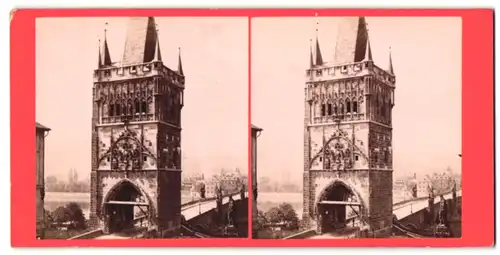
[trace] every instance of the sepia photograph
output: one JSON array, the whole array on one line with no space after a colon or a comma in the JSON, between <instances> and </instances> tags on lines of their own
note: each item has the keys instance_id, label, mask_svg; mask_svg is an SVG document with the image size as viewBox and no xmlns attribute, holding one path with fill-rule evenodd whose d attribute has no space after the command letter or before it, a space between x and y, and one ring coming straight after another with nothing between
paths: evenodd
<instances>
[{"instance_id":1,"label":"sepia photograph","mask_svg":"<svg viewBox=\"0 0 500 255\"><path fill-rule=\"evenodd\" d=\"M462 150L462 18L456 17L315 17L272 18L252 18L251 23L251 54L252 190L253 194L252 237L256 239L337 239L362 238L460 238L462 222L461 164Z\"/></svg>"},{"instance_id":2,"label":"sepia photograph","mask_svg":"<svg viewBox=\"0 0 500 255\"><path fill-rule=\"evenodd\" d=\"M38 239L127 239L156 238L244 238L248 237L248 69L248 17L107 17L83 18L37 18L36 23L36 114L37 180L36 235Z\"/></svg>"}]
</instances>

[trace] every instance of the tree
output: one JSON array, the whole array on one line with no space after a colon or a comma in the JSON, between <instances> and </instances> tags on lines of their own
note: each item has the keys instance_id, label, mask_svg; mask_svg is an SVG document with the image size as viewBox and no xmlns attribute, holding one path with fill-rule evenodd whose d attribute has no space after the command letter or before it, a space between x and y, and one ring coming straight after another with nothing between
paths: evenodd
<instances>
[{"instance_id":1,"label":"tree","mask_svg":"<svg viewBox=\"0 0 500 255\"><path fill-rule=\"evenodd\" d=\"M279 207L272 207L265 213L265 217L269 223L278 223L282 221L284 217L282 212Z\"/></svg>"},{"instance_id":2,"label":"tree","mask_svg":"<svg viewBox=\"0 0 500 255\"><path fill-rule=\"evenodd\" d=\"M279 205L279 209L281 210L283 217L283 221L287 223L287 225L291 228L298 228L298 226L299 220L296 212L292 206L292 205L287 203L283 203Z\"/></svg>"},{"instance_id":3,"label":"tree","mask_svg":"<svg viewBox=\"0 0 500 255\"><path fill-rule=\"evenodd\" d=\"M55 222L61 224L59 223L63 223L69 221L69 216L68 212L66 208L62 206L60 206L56 208L51 214L54 221Z\"/></svg>"},{"instance_id":4,"label":"tree","mask_svg":"<svg viewBox=\"0 0 500 255\"><path fill-rule=\"evenodd\" d=\"M267 220L265 215L264 212L263 212L259 210L257 213L257 217L256 224L255 228L258 229L262 229L264 228L266 223L267 223Z\"/></svg>"},{"instance_id":5,"label":"tree","mask_svg":"<svg viewBox=\"0 0 500 255\"><path fill-rule=\"evenodd\" d=\"M84 229L85 227L85 217L81 208L79 204L73 202L66 204L66 209L69 217L69 221L71 221L73 225L76 229Z\"/></svg>"}]
</instances>

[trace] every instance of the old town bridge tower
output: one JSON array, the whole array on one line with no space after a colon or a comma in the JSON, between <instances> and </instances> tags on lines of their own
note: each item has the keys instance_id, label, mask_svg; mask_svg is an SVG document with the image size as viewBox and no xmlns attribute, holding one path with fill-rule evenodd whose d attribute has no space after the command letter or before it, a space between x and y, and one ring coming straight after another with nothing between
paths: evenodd
<instances>
[{"instance_id":1,"label":"old town bridge tower","mask_svg":"<svg viewBox=\"0 0 500 255\"><path fill-rule=\"evenodd\" d=\"M112 62L106 36L99 48L98 68L94 71L92 125L91 207L90 216L92 228L102 228L106 232L117 232L133 226L134 218L146 216L149 229L161 235L175 232L180 228L181 208L181 112L183 105L183 94L185 81L180 56L177 70L172 70L163 64L155 21L154 17L133 17L128 22L125 47L121 61Z\"/></svg>"},{"instance_id":2,"label":"old town bridge tower","mask_svg":"<svg viewBox=\"0 0 500 255\"><path fill-rule=\"evenodd\" d=\"M392 227L392 178L393 170L392 129L392 109L394 105L395 77L390 54L388 67L384 70L376 65L372 56L365 17L346 17L341 19L334 53L333 62L324 62L321 54L319 40L316 38L314 55L311 44L310 67L306 72L304 134L304 169L303 218L305 226L316 226L319 233L344 229L348 226L358 228L361 236L380 237L389 235Z\"/></svg>"}]
</instances>

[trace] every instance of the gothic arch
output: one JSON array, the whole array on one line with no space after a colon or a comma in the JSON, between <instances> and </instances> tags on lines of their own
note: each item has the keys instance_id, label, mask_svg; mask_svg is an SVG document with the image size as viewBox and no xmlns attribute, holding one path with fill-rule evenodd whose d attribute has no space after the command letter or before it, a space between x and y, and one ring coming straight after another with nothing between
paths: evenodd
<instances>
[{"instance_id":1,"label":"gothic arch","mask_svg":"<svg viewBox=\"0 0 500 255\"><path fill-rule=\"evenodd\" d=\"M340 139L346 142L353 150L352 152L356 154L357 153L361 155L364 159L368 161L368 158L366 154L357 146L349 139L344 135L343 135L341 130L338 130L334 132L334 133L325 143L324 145L318 152L311 160L309 164L309 168L310 170L312 166L317 158L321 156L325 147L329 147L330 143L334 140Z\"/></svg>"},{"instance_id":2,"label":"gothic arch","mask_svg":"<svg viewBox=\"0 0 500 255\"><path fill-rule=\"evenodd\" d=\"M365 216L367 215L366 210L367 209L366 204L361 195L353 186L349 184L344 180L339 178L335 178L326 185L322 190L316 197L313 211L314 213L313 217L318 214L318 206L321 201L328 200L328 198L334 191L335 193L335 188L342 188L349 194L353 196L356 201L360 203L360 208L359 213L363 221ZM345 201L344 199L340 201Z\"/></svg>"},{"instance_id":3,"label":"gothic arch","mask_svg":"<svg viewBox=\"0 0 500 255\"><path fill-rule=\"evenodd\" d=\"M123 188L127 186L131 187L139 194L144 198L146 202L149 206L148 210L150 215L150 219L153 219L154 214L155 210L153 201L149 195L141 188L137 185L131 180L127 178L125 178L114 184L111 188L106 194L103 198L101 208L101 212L107 213L106 212L106 202L110 201L118 195L119 195Z\"/></svg>"},{"instance_id":4,"label":"gothic arch","mask_svg":"<svg viewBox=\"0 0 500 255\"><path fill-rule=\"evenodd\" d=\"M148 148L145 147L137 137L135 137L135 133L131 132L130 130L126 129L120 136L117 140L113 142L106 152L100 157L98 161L99 166L103 160L108 157L112 157L113 152L115 152L119 149L124 149L127 154L132 157L141 157L146 156L151 158L156 161L158 159L151 152ZM123 142L128 145L126 148L117 148ZM143 162L142 158L138 158L139 162ZM131 146L135 144L136 148L127 147ZM134 160L134 158L129 158L129 160Z\"/></svg>"}]
</instances>

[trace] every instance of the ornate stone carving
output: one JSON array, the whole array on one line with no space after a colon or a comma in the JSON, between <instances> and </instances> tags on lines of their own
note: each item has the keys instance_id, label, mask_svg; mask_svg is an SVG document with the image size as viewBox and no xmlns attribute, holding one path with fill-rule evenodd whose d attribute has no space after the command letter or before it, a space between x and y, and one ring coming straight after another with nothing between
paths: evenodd
<instances>
[{"instance_id":1,"label":"ornate stone carving","mask_svg":"<svg viewBox=\"0 0 500 255\"><path fill-rule=\"evenodd\" d=\"M323 169L332 170L345 170L352 169L353 165L353 155L356 154L363 156L365 159L369 159L364 152L353 143L345 132L338 128L333 131L330 137L325 143L324 147L320 149L310 162L310 168L318 158L323 157Z\"/></svg>"},{"instance_id":2,"label":"ornate stone carving","mask_svg":"<svg viewBox=\"0 0 500 255\"><path fill-rule=\"evenodd\" d=\"M110 161L112 170L121 170L125 171L141 169L144 162L143 156L149 157L155 160L157 159L154 156L137 138L137 134L133 131L126 128L123 133L121 133L117 140L113 143L105 154L99 159L99 163L106 158Z\"/></svg>"},{"instance_id":3,"label":"ornate stone carving","mask_svg":"<svg viewBox=\"0 0 500 255\"><path fill-rule=\"evenodd\" d=\"M338 139L333 141L326 145L324 155L325 153L324 160L324 168L326 169L339 170L343 170L352 168L352 155L348 145L346 145Z\"/></svg>"}]
</instances>

